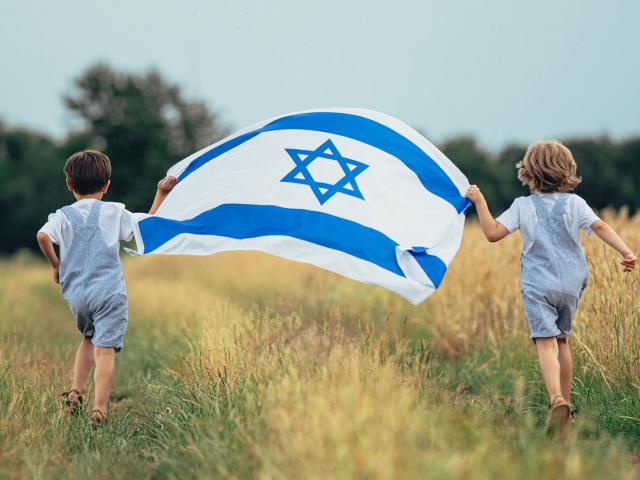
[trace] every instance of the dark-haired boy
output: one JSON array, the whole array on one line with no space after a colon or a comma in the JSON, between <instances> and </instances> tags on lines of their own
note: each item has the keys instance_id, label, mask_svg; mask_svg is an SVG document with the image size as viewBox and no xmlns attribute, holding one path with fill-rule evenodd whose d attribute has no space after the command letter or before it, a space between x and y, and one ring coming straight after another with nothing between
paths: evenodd
<instances>
[{"instance_id":1,"label":"dark-haired boy","mask_svg":"<svg viewBox=\"0 0 640 480\"><path fill-rule=\"evenodd\" d=\"M105 420L115 367L115 352L120 351L128 320L127 298L119 253L120 241L132 240L133 224L132 214L120 203L100 201L110 186L111 166L109 158L99 151L88 150L74 153L66 162L64 168L67 187L77 201L49 215L47 223L37 233L38 244L53 269L54 281L60 284L63 297L67 301L83 339L76 353L73 384L69 390L63 394L65 405L73 412L78 411L82 403L89 372L95 360L94 385L95 389L94 404L91 419L93 423L101 423ZM167 177L158 183L158 189L149 213L154 214L167 195L178 181L173 177ZM56 254L53 243L59 245L60 259Z\"/></svg>"}]
</instances>

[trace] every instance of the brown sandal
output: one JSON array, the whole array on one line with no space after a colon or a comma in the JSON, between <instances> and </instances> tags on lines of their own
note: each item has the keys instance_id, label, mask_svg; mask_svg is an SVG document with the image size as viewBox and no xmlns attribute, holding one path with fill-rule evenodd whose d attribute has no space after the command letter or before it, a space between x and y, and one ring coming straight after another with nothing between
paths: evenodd
<instances>
[{"instance_id":1,"label":"brown sandal","mask_svg":"<svg viewBox=\"0 0 640 480\"><path fill-rule=\"evenodd\" d=\"M98 426L103 425L106 420L107 416L106 413L99 409L94 409L91 414L90 419L90 423L94 426Z\"/></svg>"},{"instance_id":2,"label":"brown sandal","mask_svg":"<svg viewBox=\"0 0 640 480\"><path fill-rule=\"evenodd\" d=\"M549 406L549 411L546 423L546 433L552 436L558 434L562 437L564 437L571 413L571 409L570 406L561 395L556 395L550 403Z\"/></svg>"},{"instance_id":3,"label":"brown sandal","mask_svg":"<svg viewBox=\"0 0 640 480\"><path fill-rule=\"evenodd\" d=\"M70 389L70 390L62 393L61 395L63 398L62 402L64 407L72 414L76 414L82 409L83 401L83 396L78 390L74 389ZM69 396L71 393L76 393L76 399L70 399Z\"/></svg>"}]
</instances>

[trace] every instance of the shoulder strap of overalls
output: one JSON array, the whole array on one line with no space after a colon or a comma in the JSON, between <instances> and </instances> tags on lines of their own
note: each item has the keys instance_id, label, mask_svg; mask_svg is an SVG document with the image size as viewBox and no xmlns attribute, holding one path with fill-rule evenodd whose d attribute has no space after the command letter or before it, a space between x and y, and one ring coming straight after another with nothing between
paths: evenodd
<instances>
[{"instance_id":1,"label":"shoulder strap of overalls","mask_svg":"<svg viewBox=\"0 0 640 480\"><path fill-rule=\"evenodd\" d=\"M97 200L92 204L89 214L87 218L87 225L97 225L99 221L99 216L103 201Z\"/></svg>"},{"instance_id":2,"label":"shoulder strap of overalls","mask_svg":"<svg viewBox=\"0 0 640 480\"><path fill-rule=\"evenodd\" d=\"M568 199L569 195L565 193L561 193L551 209L548 213L550 217L554 216L558 213L562 211ZM538 214L546 212L546 208L540 195L535 193L531 195L531 197L534 205Z\"/></svg>"},{"instance_id":3,"label":"shoulder strap of overalls","mask_svg":"<svg viewBox=\"0 0 640 480\"><path fill-rule=\"evenodd\" d=\"M555 202L552 208L548 211L544 205L543 201L540 195L536 194L532 194L532 200L535 207L538 218L538 224L544 224L546 229L550 231L557 231L560 225L564 225L564 222L558 222L556 217L560 215L566 204L569 195L565 193L561 193Z\"/></svg>"},{"instance_id":4,"label":"shoulder strap of overalls","mask_svg":"<svg viewBox=\"0 0 640 480\"><path fill-rule=\"evenodd\" d=\"M551 211L551 217L555 218L555 216L561 213L565 206L568 200L569 196L569 194L565 193L560 193L559 197L556 201Z\"/></svg>"},{"instance_id":5,"label":"shoulder strap of overalls","mask_svg":"<svg viewBox=\"0 0 640 480\"><path fill-rule=\"evenodd\" d=\"M79 214L74 207L69 205L62 207L62 211L66 216L72 225L83 225L84 222Z\"/></svg>"},{"instance_id":6,"label":"shoulder strap of overalls","mask_svg":"<svg viewBox=\"0 0 640 480\"><path fill-rule=\"evenodd\" d=\"M543 204L542 198L536 193L532 193L530 197L534 206L538 218L538 222L542 221L546 216L546 214L545 216L546 210Z\"/></svg>"}]
</instances>

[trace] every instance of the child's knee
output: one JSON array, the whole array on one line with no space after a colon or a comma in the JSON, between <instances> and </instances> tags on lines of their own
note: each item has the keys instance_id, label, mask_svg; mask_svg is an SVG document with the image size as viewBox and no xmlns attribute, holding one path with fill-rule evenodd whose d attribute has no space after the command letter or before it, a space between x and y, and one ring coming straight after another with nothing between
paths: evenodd
<instances>
[{"instance_id":1,"label":"child's knee","mask_svg":"<svg viewBox=\"0 0 640 480\"><path fill-rule=\"evenodd\" d=\"M104 357L115 356L115 349L112 347L106 347L94 346L94 356L99 357Z\"/></svg>"}]
</instances>

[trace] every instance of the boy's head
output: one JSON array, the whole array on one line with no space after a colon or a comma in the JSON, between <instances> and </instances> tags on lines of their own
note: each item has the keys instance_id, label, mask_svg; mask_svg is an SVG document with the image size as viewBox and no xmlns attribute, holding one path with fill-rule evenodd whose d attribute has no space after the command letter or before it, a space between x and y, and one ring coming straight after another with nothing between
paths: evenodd
<instances>
[{"instance_id":1,"label":"boy's head","mask_svg":"<svg viewBox=\"0 0 640 480\"><path fill-rule=\"evenodd\" d=\"M99 192L105 192L111 177L111 165L110 160L107 155L95 150L84 150L73 154L67 160L64 166L64 172L66 176L68 185L76 194L83 195L87 195Z\"/></svg>"},{"instance_id":2,"label":"boy's head","mask_svg":"<svg viewBox=\"0 0 640 480\"><path fill-rule=\"evenodd\" d=\"M581 178L576 176L576 163L570 150L558 141L552 140L550 141L540 141L535 143L528 148L522 161L516 164L518 179L533 192L548 193L571 191L581 182Z\"/></svg>"}]
</instances>

